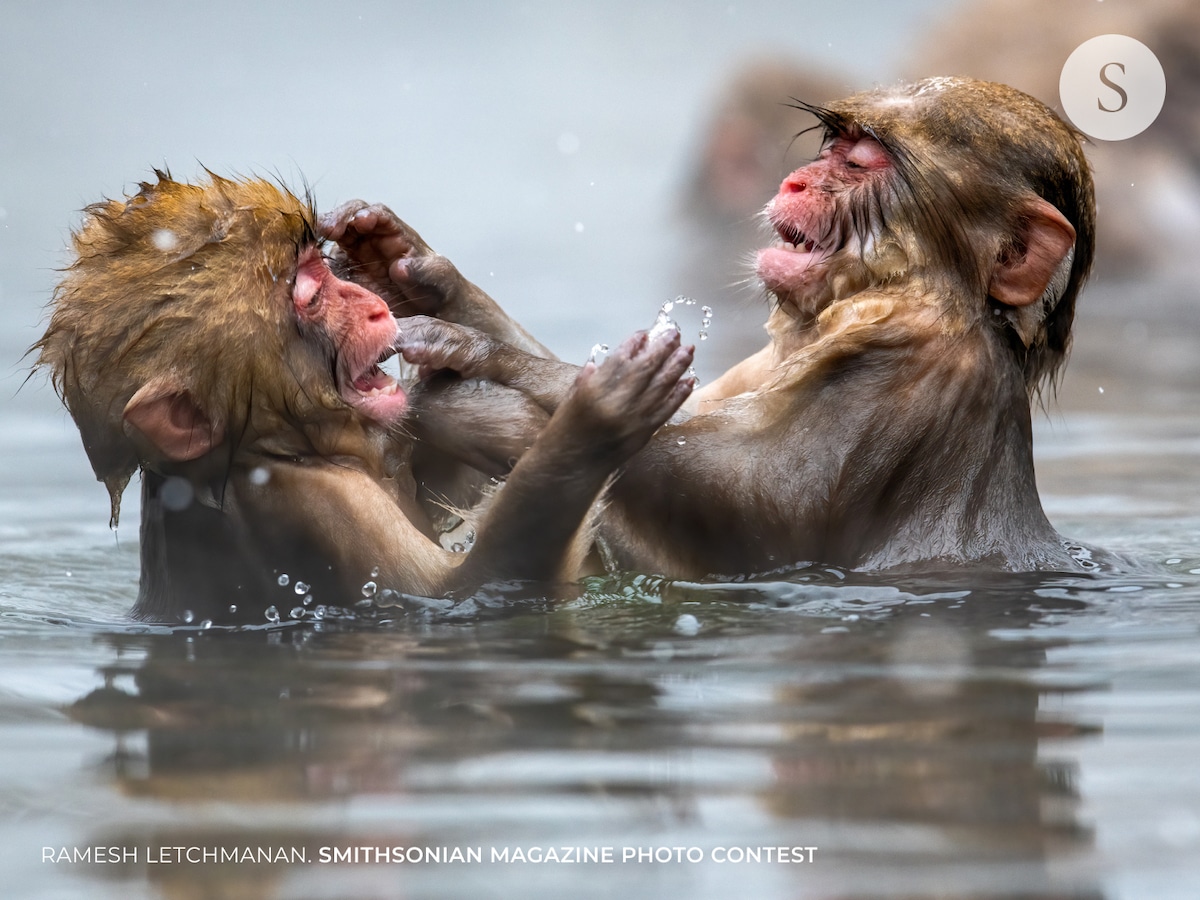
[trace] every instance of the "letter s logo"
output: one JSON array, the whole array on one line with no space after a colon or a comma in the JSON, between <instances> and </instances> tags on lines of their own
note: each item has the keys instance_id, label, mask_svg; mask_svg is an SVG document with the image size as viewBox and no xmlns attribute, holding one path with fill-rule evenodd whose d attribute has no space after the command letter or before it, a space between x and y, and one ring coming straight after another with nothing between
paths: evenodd
<instances>
[{"instance_id":1,"label":"letter s logo","mask_svg":"<svg viewBox=\"0 0 1200 900\"><path fill-rule=\"evenodd\" d=\"M1128 139L1142 132L1153 123L1161 111L1166 95L1166 79L1161 63L1147 46L1129 36L1108 34L1089 39L1074 50L1064 63L1059 82L1059 93L1063 109L1076 127L1094 139L1112 141Z\"/></svg>"},{"instance_id":2,"label":"letter s logo","mask_svg":"<svg viewBox=\"0 0 1200 900\"><path fill-rule=\"evenodd\" d=\"M1119 112L1127 106L1129 96L1123 88L1108 77L1107 70L1115 65L1124 75L1126 70L1124 64L1117 62L1110 62L1102 66L1099 73L1100 81L1119 95L1120 101L1119 105L1114 108L1105 107L1098 97L1097 105L1100 110L1111 113Z\"/></svg>"}]
</instances>

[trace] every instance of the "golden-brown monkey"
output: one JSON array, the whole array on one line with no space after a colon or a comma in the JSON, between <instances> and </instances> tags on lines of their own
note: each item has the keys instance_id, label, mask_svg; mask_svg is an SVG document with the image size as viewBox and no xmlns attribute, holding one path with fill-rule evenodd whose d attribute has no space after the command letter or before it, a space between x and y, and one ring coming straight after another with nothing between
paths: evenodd
<instances>
[{"instance_id":1,"label":"golden-brown monkey","mask_svg":"<svg viewBox=\"0 0 1200 900\"><path fill-rule=\"evenodd\" d=\"M409 407L407 392L377 364L392 354L400 329L385 300L360 285L337 277L322 254L312 205L265 181L212 178L203 185L182 184L162 173L127 200L94 204L74 237L75 258L55 294L49 327L35 348L80 430L95 473L109 487L115 524L122 490L135 470L143 471L142 580L135 616L171 621L261 621L287 580L324 605L352 603L364 583L430 597L490 580L570 578L578 562L573 539L606 478L681 404L692 384L683 375L692 354L673 337L634 336L605 365L585 369L564 408L542 431L482 518L471 554L452 553L440 547L418 502L409 465L411 443L400 434ZM468 298L457 309L464 318L518 342L522 334L485 298Z\"/></svg>"}]
</instances>

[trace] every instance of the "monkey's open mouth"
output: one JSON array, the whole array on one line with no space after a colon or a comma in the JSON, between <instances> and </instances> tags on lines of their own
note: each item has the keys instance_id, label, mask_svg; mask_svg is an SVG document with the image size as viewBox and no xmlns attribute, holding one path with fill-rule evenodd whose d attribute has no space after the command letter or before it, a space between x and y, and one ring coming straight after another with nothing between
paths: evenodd
<instances>
[{"instance_id":1,"label":"monkey's open mouth","mask_svg":"<svg viewBox=\"0 0 1200 900\"><path fill-rule=\"evenodd\" d=\"M764 286L780 299L789 298L793 301L798 297L820 289L826 269L824 264L838 249L839 241L836 231L832 231L803 210L792 210L776 199L766 210L768 220L777 237L774 243L760 250L757 256L756 271ZM812 228L814 223L819 235L815 237L805 228Z\"/></svg>"},{"instance_id":2,"label":"monkey's open mouth","mask_svg":"<svg viewBox=\"0 0 1200 900\"><path fill-rule=\"evenodd\" d=\"M380 364L395 354L395 350L389 347L376 362L370 364L358 374L351 374L343 381L342 394L345 400L371 418L383 422L392 421L402 416L407 406L407 397L400 384L390 375L383 371Z\"/></svg>"},{"instance_id":3,"label":"monkey's open mouth","mask_svg":"<svg viewBox=\"0 0 1200 900\"><path fill-rule=\"evenodd\" d=\"M816 248L816 242L794 226L786 224L777 224L776 230L783 242L783 249L792 250L802 250L811 254Z\"/></svg>"}]
</instances>

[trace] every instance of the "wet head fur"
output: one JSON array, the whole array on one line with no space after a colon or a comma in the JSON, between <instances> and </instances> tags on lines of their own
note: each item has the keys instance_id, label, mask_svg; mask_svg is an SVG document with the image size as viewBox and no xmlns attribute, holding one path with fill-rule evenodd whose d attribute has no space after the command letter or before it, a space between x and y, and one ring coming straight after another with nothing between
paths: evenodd
<instances>
[{"instance_id":1,"label":"wet head fur","mask_svg":"<svg viewBox=\"0 0 1200 900\"><path fill-rule=\"evenodd\" d=\"M964 78L931 78L909 85L864 92L828 106L799 105L819 118L827 138L873 136L889 155L895 172L860 188L858 195L838 205L840 220L832 224L850 253L840 261L831 281L833 301L869 286L917 278L927 289L955 300L952 317L969 325L987 317L985 326L1003 330L1031 393L1053 379L1068 352L1076 299L1090 269L1094 252L1095 210L1091 172L1081 146L1082 136L1039 101L1011 87ZM1021 200L1038 196L1057 208L1076 230L1075 248L1063 262L1039 302L1020 309L1006 307L986 295L995 260L1024 252L1019 244Z\"/></svg>"},{"instance_id":2,"label":"wet head fur","mask_svg":"<svg viewBox=\"0 0 1200 900\"><path fill-rule=\"evenodd\" d=\"M142 183L138 192L124 201L108 200L87 207L83 224L71 235L74 256L53 296L49 326L33 349L38 352L36 366L50 369L53 384L78 426L95 473L111 493L115 525L122 491L136 468L157 463L139 448L122 417L128 403L140 390L184 393L225 438L230 456L237 445L272 427L263 417L305 418L307 409L345 407L329 374L332 353L311 352L313 341L297 342L290 297L299 252L316 243L314 205L263 179L230 180L211 175L207 183L186 185L157 170L157 183ZM328 385L314 396L311 384Z\"/></svg>"}]
</instances>

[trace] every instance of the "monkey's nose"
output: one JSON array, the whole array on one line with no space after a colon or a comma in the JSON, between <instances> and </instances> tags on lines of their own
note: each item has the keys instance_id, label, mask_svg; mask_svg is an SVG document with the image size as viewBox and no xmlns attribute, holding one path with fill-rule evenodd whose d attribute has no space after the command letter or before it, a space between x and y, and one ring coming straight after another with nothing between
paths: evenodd
<instances>
[{"instance_id":1,"label":"monkey's nose","mask_svg":"<svg viewBox=\"0 0 1200 900\"><path fill-rule=\"evenodd\" d=\"M807 183L805 179L798 177L794 174L787 177L782 183L780 189L780 193L796 193L803 192L807 187Z\"/></svg>"}]
</instances>

